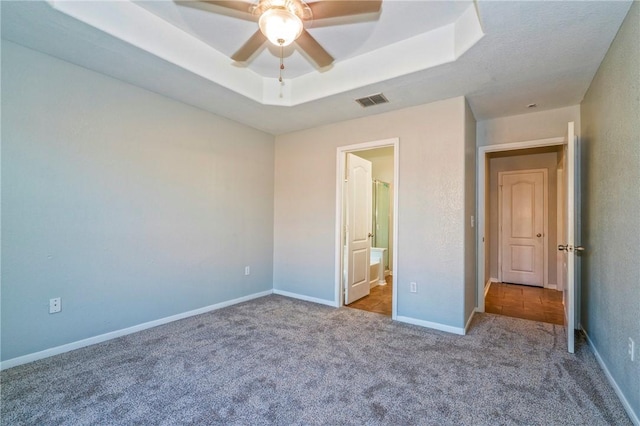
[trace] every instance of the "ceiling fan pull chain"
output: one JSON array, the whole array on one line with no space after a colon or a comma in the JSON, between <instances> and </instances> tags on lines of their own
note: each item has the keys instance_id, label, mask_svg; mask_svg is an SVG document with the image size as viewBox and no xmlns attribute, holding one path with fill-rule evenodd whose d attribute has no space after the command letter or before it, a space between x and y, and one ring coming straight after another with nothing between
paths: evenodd
<instances>
[{"instance_id":1,"label":"ceiling fan pull chain","mask_svg":"<svg viewBox=\"0 0 640 426\"><path fill-rule=\"evenodd\" d=\"M283 46L281 42L280 47L280 65L279 78L279 82L282 83L283 81L282 74L282 70L284 70L283 55Z\"/></svg>"}]
</instances>

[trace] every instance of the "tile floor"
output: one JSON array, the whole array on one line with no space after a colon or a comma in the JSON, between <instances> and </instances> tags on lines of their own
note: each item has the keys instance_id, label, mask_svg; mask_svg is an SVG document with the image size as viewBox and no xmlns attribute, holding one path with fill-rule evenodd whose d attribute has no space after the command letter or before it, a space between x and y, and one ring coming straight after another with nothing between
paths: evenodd
<instances>
[{"instance_id":1,"label":"tile floor","mask_svg":"<svg viewBox=\"0 0 640 426\"><path fill-rule=\"evenodd\" d=\"M485 312L504 315L519 318L562 325L564 324L564 317L562 299L562 292L536 287L504 283L492 283L485 299ZM384 286L376 286L370 290L370 295L352 303L348 307L391 316L391 309L393 279L389 275L386 279L388 284Z\"/></svg>"},{"instance_id":2,"label":"tile floor","mask_svg":"<svg viewBox=\"0 0 640 426\"><path fill-rule=\"evenodd\" d=\"M392 276L386 276L387 285L379 285L372 288L369 295L350 304L348 307L391 316L392 312L392 287L393 285Z\"/></svg>"},{"instance_id":3,"label":"tile floor","mask_svg":"<svg viewBox=\"0 0 640 426\"><path fill-rule=\"evenodd\" d=\"M555 324L564 325L564 316L562 298L562 292L543 288L523 285L493 282L485 298L485 312L499 314L508 316Z\"/></svg>"}]
</instances>

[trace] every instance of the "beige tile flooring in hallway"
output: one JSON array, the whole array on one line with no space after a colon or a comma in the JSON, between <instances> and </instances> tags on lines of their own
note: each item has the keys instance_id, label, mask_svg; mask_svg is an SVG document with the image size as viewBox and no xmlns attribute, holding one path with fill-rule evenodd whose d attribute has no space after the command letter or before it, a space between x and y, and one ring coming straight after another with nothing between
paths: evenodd
<instances>
[{"instance_id":1,"label":"beige tile flooring in hallway","mask_svg":"<svg viewBox=\"0 0 640 426\"><path fill-rule=\"evenodd\" d=\"M514 284L493 282L485 298L485 312L504 315L519 318L562 325L564 324L564 317L562 299L562 292L538 287ZM369 295L352 303L348 307L391 316L392 295L393 281L392 276L386 277L387 285L373 287Z\"/></svg>"},{"instance_id":2,"label":"beige tile flooring in hallway","mask_svg":"<svg viewBox=\"0 0 640 426\"><path fill-rule=\"evenodd\" d=\"M562 298L562 292L545 288L514 284L493 282L485 298L485 312L490 313L499 314L513 317L561 325L564 325L564 316Z\"/></svg>"},{"instance_id":3,"label":"beige tile flooring in hallway","mask_svg":"<svg viewBox=\"0 0 640 426\"><path fill-rule=\"evenodd\" d=\"M372 288L369 295L350 304L348 307L358 309L390 316L392 315L392 289L393 283L392 276L390 275L386 277L387 285L379 285Z\"/></svg>"}]
</instances>

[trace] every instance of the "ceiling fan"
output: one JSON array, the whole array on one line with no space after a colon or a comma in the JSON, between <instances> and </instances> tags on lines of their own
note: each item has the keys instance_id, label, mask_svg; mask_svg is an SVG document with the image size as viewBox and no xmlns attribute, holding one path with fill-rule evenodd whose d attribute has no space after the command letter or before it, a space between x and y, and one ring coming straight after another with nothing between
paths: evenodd
<instances>
[{"instance_id":1,"label":"ceiling fan","mask_svg":"<svg viewBox=\"0 0 640 426\"><path fill-rule=\"evenodd\" d=\"M305 28L314 20L332 18L378 12L381 6L382 0L319 0L307 3L302 0L260 0L256 2L239 0L199 0L199 1L247 13L249 18L258 21L259 29L230 57L236 62L247 62L252 56L267 40L282 48L294 42L320 68L325 67L333 63L334 59L309 33ZM281 69L284 68L281 54Z\"/></svg>"}]
</instances>

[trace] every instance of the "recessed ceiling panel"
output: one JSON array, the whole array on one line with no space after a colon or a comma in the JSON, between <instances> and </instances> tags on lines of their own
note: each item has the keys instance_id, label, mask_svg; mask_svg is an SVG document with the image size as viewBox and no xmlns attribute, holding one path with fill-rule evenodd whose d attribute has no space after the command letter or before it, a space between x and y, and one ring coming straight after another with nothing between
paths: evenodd
<instances>
[{"instance_id":1,"label":"recessed ceiling panel","mask_svg":"<svg viewBox=\"0 0 640 426\"><path fill-rule=\"evenodd\" d=\"M455 22L472 3L471 1L404 1L384 0L380 14L369 14L312 21L307 26L308 31L336 60L336 62L357 56ZM155 0L151 1L135 1L135 3L175 26L194 36L229 57L258 29L257 23L229 9L196 1ZM279 65L280 47L266 45L246 66L263 77L274 78L279 77ZM317 70L293 45L284 49L285 67L285 78L293 78Z\"/></svg>"}]
</instances>

